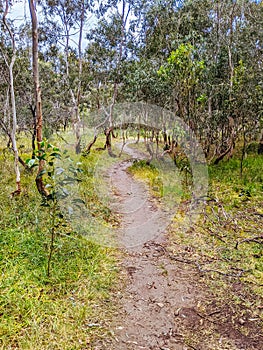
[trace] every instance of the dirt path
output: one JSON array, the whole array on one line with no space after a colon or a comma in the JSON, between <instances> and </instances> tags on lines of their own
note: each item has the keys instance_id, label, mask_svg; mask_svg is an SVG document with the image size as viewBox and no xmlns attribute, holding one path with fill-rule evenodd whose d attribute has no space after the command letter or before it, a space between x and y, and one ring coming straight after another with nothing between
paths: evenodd
<instances>
[{"instance_id":1,"label":"dirt path","mask_svg":"<svg viewBox=\"0 0 263 350\"><path fill-rule=\"evenodd\" d=\"M122 264L128 274L128 283L126 292L121 302L123 307L122 314L119 324L115 326L115 337L116 343L112 345L112 349L120 350L127 349L167 349L171 347L176 350L182 349L180 342L180 336L177 332L174 321L182 308L192 306L196 303L195 292L192 285L187 284L188 271L182 271L166 257L165 250L166 239L164 233L167 222L167 213L158 207L143 184L134 180L126 171L131 162L126 162L114 167L111 175L112 185L116 190L115 198L117 202L118 210L122 216L121 241L127 251L127 257ZM127 151L133 157L141 158L142 156L132 149L127 147ZM112 206L115 208L116 202Z\"/></svg>"},{"instance_id":2,"label":"dirt path","mask_svg":"<svg viewBox=\"0 0 263 350\"><path fill-rule=\"evenodd\" d=\"M136 180L127 172L127 168L132 165L134 159L138 160L147 158L146 156L139 152L127 146L124 150L130 155L132 159L115 165L110 172L110 179L111 187L114 191L113 202L111 206L113 210L120 214L122 220L120 230L120 246L128 249L129 252L133 251L138 252L142 249L143 244L153 239L155 240L162 236L162 234L167 226L169 213L159 206L157 201L151 197L145 184Z\"/></svg>"},{"instance_id":3,"label":"dirt path","mask_svg":"<svg viewBox=\"0 0 263 350\"><path fill-rule=\"evenodd\" d=\"M141 183L136 181L125 170L132 163L128 161L116 165L111 171L111 184L115 193L112 208L120 213L122 218L122 227L120 233L121 244L124 248L126 257L121 266L126 282L126 290L117 293L116 302L120 307L117 317L111 326L112 338L102 340L94 349L99 350L130 350L149 349L175 350L206 349L223 350L262 349L257 339L254 340L237 332L226 324L221 327L219 323L208 322L195 310L199 310L203 300L209 298L208 292L203 290L200 283L198 273L189 265L172 261L169 256L167 248L169 241L165 233L165 229L167 222L167 213L150 197L146 187ZM206 340L199 339L199 327L216 332L216 343L205 344ZM142 157L134 150L128 147L127 152L133 157ZM189 335L201 346L195 347L189 339Z\"/></svg>"}]
</instances>

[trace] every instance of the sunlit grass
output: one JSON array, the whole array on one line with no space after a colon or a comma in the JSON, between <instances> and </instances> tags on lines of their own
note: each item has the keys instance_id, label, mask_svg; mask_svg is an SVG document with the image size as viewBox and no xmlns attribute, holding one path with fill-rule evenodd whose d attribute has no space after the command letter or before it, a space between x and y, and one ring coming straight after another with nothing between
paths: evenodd
<instances>
[{"instance_id":1,"label":"sunlit grass","mask_svg":"<svg viewBox=\"0 0 263 350\"><path fill-rule=\"evenodd\" d=\"M168 208L173 209L177 205L184 199L188 198L189 194L189 188L185 186L183 174L173 164L172 168L170 162L167 164L161 161L154 160L150 163L145 160L140 160L133 163L133 165L128 168L128 171L138 180L145 182L148 186L151 194L156 198L162 200L163 204Z\"/></svg>"}]
</instances>

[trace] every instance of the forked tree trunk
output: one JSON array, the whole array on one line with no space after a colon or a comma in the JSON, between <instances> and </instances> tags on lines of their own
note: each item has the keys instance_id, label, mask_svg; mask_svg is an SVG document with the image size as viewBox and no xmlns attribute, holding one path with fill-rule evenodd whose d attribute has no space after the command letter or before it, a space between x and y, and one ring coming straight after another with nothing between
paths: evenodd
<instances>
[{"instance_id":1,"label":"forked tree trunk","mask_svg":"<svg viewBox=\"0 0 263 350\"><path fill-rule=\"evenodd\" d=\"M36 132L37 148L40 155L42 152L42 143L43 139L42 134L42 126L43 122L42 109L41 90L39 82L39 77L38 54L38 24L36 12L36 0L29 0L29 6L31 18L32 28L32 47L33 69L33 76L34 84L35 100L36 108L35 106L36 118ZM41 195L46 196L48 195L46 188L45 188L42 175L41 176L45 164L43 159L39 160L38 173L36 179L36 185L38 190Z\"/></svg>"}]
</instances>

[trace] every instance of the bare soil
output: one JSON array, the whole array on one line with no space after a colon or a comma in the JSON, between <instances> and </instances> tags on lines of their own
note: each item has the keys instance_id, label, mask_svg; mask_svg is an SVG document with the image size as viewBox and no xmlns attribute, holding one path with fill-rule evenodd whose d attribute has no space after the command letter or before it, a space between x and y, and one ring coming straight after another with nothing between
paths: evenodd
<instances>
[{"instance_id":1,"label":"bare soil","mask_svg":"<svg viewBox=\"0 0 263 350\"><path fill-rule=\"evenodd\" d=\"M115 318L110 325L111 335L97 342L94 346L94 350L137 350L141 349L184 350L192 349L205 350L263 350L263 342L262 323L258 317L253 317L253 310L248 309L243 305L235 303L229 295L233 292L246 298L242 283L237 280L230 285L231 292L223 298L209 288L209 276L200 276L199 271L189 264L173 260L169 251L169 236L167 227L167 214L157 201L150 196L145 185L137 181L126 171L131 162L127 161L115 165L111 172L111 185L114 190L112 209L116 211L121 215L122 225L120 232L120 244L125 256L120 265L124 282L121 288L114 297L114 301L117 306L118 311ZM127 152L134 158L142 156L129 148Z\"/></svg>"}]
</instances>

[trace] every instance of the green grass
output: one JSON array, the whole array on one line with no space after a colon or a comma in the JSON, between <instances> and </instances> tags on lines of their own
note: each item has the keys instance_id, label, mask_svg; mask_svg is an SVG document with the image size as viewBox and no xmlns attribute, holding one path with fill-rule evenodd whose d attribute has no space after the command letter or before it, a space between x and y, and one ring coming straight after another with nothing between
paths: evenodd
<instances>
[{"instance_id":1,"label":"green grass","mask_svg":"<svg viewBox=\"0 0 263 350\"><path fill-rule=\"evenodd\" d=\"M263 315L262 316L263 254L262 239L257 242L243 240L262 235L262 207L263 202L262 179L263 157L251 153L244 161L244 171L241 179L240 174L240 161L237 157L214 166L209 166L210 186L207 201L197 221L192 223L187 220L186 203L182 202L180 208L177 212L170 228L170 241L169 250L172 255L185 263L197 272L201 293L205 293L201 304L196 306L197 311L203 315L211 315L211 321L203 327L198 325L198 338L194 335L192 330L186 328L181 331L187 340L187 344L197 347L203 344L210 344L211 348L216 349L221 336L216 329L217 324L233 327L241 333L253 337L253 328L246 323L242 326L239 321L239 317L244 317L253 320L255 329L262 327ZM225 343L226 348L237 349L234 345ZM218 316L213 314L218 311Z\"/></svg>"},{"instance_id":2,"label":"green grass","mask_svg":"<svg viewBox=\"0 0 263 350\"><path fill-rule=\"evenodd\" d=\"M20 196L11 198L10 193L14 190L15 178L13 172L13 155L10 151L0 152L0 172L1 176L0 195L0 311L1 318L0 331L0 349L71 349L92 349L92 340L109 335L107 321L111 318L114 307L111 301L114 293L118 272L116 267L117 255L116 250L101 245L89 239L89 235L82 235L75 231L71 224L62 219L58 221L56 229L55 250L51 265L51 276L47 279L47 261L49 252L50 236L50 217L47 208L41 207L41 199L36 189L35 182L35 173L28 172L21 168L22 192ZM88 157L80 159L83 170L83 181L79 189L79 195L84 197L84 188L88 208L92 207L94 211L92 215L99 216L100 220L95 220L87 229L100 231L100 224L108 225L115 220L103 199L94 193L92 169L98 160L99 152L93 151ZM27 154L28 140L21 137L20 142L25 143L23 159L30 157L30 150Z\"/></svg>"},{"instance_id":3,"label":"green grass","mask_svg":"<svg viewBox=\"0 0 263 350\"><path fill-rule=\"evenodd\" d=\"M209 169L210 178L213 186L212 190L214 194L218 193L220 197L226 201L228 206L237 206L245 202L250 200L254 203L262 201L263 183L263 174L262 170L263 166L263 160L262 156L254 155L248 155L244 161L242 178L240 175L240 160L236 158L233 158L226 162L223 162L217 166L210 166Z\"/></svg>"},{"instance_id":4,"label":"green grass","mask_svg":"<svg viewBox=\"0 0 263 350\"><path fill-rule=\"evenodd\" d=\"M151 193L155 198L160 199L167 208L172 209L182 201L189 197L189 186L186 186L184 176L176 167L170 165L170 161L168 164L161 161L153 160L150 164L145 160L140 160L133 163L127 170L138 180L145 182L149 187Z\"/></svg>"},{"instance_id":5,"label":"green grass","mask_svg":"<svg viewBox=\"0 0 263 350\"><path fill-rule=\"evenodd\" d=\"M88 339L94 338L93 329L88 327L88 323L99 323L104 326L104 317L109 317L103 301L109 300L109 293L113 288L113 284L116 273L114 267L114 256L110 250L89 243L81 237L67 238L61 237L56 240L56 251L52 264L52 274L50 279L46 278L46 268L48 237L42 232L33 232L17 230L1 231L1 295L0 299L1 325L0 337L2 349L7 349L13 345L17 346L22 349L38 348L45 349L82 349L84 344L89 345Z\"/></svg>"},{"instance_id":6,"label":"green grass","mask_svg":"<svg viewBox=\"0 0 263 350\"><path fill-rule=\"evenodd\" d=\"M216 166L209 166L210 186L207 203L198 221L188 227L184 227L180 224L184 221L186 215L184 209L178 212L174 220L172 231L174 242L173 252L191 259L201 265L204 270L210 270L208 277L218 281L240 275L237 279L243 282L245 286L249 288L252 294L262 297L263 271L263 252L262 239L256 239L256 242L244 240L262 235L263 173L263 156L250 155L245 159L243 176L240 178L240 161L236 158L223 162ZM224 286L228 289L228 283ZM176 243L179 239L180 245Z\"/></svg>"},{"instance_id":7,"label":"green grass","mask_svg":"<svg viewBox=\"0 0 263 350\"><path fill-rule=\"evenodd\" d=\"M137 178L145 181L152 191L156 196L161 197L163 196L163 187L161 182L159 178L159 172L157 168L152 164L148 164L146 160L140 160L135 162L134 162L132 166L129 167L129 172Z\"/></svg>"}]
</instances>

